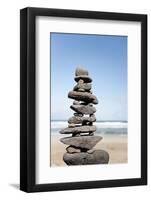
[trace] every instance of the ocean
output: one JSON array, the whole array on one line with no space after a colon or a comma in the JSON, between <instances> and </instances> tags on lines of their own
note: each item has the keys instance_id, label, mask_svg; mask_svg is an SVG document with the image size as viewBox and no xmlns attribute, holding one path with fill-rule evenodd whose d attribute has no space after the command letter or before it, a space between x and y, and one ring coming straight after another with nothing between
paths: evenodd
<instances>
[{"instance_id":1,"label":"ocean","mask_svg":"<svg viewBox=\"0 0 151 200\"><path fill-rule=\"evenodd\" d=\"M99 135L101 134L102 135L110 135L117 134L122 136L123 135L127 134L127 130L128 122L126 121L98 121L93 123L95 124L93 125L96 125L97 129L95 133ZM68 122L66 121L60 121L62 120L58 121L57 120L55 121L51 121L51 134L54 135L58 135L60 130L64 128L68 127Z\"/></svg>"}]
</instances>

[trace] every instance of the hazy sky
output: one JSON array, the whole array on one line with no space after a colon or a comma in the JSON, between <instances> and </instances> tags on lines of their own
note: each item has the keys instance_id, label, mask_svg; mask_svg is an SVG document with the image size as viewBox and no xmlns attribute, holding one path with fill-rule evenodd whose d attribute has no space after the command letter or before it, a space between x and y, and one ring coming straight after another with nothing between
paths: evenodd
<instances>
[{"instance_id":1,"label":"hazy sky","mask_svg":"<svg viewBox=\"0 0 151 200\"><path fill-rule=\"evenodd\" d=\"M96 114L97 120L127 120L127 36L114 36L94 35L76 34L72 34L50 33L50 45L51 81L51 120L66 120L73 115L73 111L70 108L71 103L72 105L73 100L68 98L68 92L71 91L76 83L74 80L75 74L75 70L77 66L82 66L89 71L89 75L93 80L92 84L92 88L93 94L97 96L100 104L96 105L97 110Z\"/></svg>"}]
</instances>

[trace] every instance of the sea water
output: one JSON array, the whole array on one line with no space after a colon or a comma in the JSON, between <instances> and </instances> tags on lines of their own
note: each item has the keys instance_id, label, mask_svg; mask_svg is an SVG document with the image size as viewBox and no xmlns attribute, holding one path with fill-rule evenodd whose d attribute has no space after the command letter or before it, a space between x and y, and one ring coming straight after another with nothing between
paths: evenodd
<instances>
[{"instance_id":1,"label":"sea water","mask_svg":"<svg viewBox=\"0 0 151 200\"><path fill-rule=\"evenodd\" d=\"M128 122L126 121L96 121L98 122L94 122L94 126L95 124L97 129L95 133L98 134L104 135L108 135L112 134L110 135L116 134L121 135L119 136L125 135L127 134L127 130ZM67 121L55 120L56 121L51 121L51 133L52 135L56 135L56 136L58 135L60 130L65 128L68 127L68 123Z\"/></svg>"}]
</instances>

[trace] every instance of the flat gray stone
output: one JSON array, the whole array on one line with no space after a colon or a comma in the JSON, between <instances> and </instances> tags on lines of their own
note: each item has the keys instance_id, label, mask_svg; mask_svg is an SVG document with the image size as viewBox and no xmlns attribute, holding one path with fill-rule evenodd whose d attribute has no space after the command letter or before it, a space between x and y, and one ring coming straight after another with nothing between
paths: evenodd
<instances>
[{"instance_id":1,"label":"flat gray stone","mask_svg":"<svg viewBox=\"0 0 151 200\"><path fill-rule=\"evenodd\" d=\"M69 165L80 165L97 164L107 164L109 161L109 156L108 152L107 152L103 150L96 150L92 153L83 152L77 153L70 154L72 153L66 153L63 155L63 159L66 164Z\"/></svg>"},{"instance_id":2,"label":"flat gray stone","mask_svg":"<svg viewBox=\"0 0 151 200\"><path fill-rule=\"evenodd\" d=\"M71 105L70 108L76 112L82 114L90 114L88 115L95 113L96 112L96 108L88 105Z\"/></svg>"},{"instance_id":3,"label":"flat gray stone","mask_svg":"<svg viewBox=\"0 0 151 200\"><path fill-rule=\"evenodd\" d=\"M78 153L82 151L80 150L82 149L71 146L68 146L66 149L67 152L70 153Z\"/></svg>"},{"instance_id":4,"label":"flat gray stone","mask_svg":"<svg viewBox=\"0 0 151 200\"><path fill-rule=\"evenodd\" d=\"M70 91L68 94L68 96L69 98L74 99L79 101L83 101L89 103L98 104L98 100L97 100L96 96L92 95L91 93L85 92Z\"/></svg>"},{"instance_id":5,"label":"flat gray stone","mask_svg":"<svg viewBox=\"0 0 151 200\"><path fill-rule=\"evenodd\" d=\"M93 81L92 80L89 76L85 75L79 75L81 76L77 76L73 79L77 82L82 79L82 81L83 79L85 83L89 83Z\"/></svg>"},{"instance_id":6,"label":"flat gray stone","mask_svg":"<svg viewBox=\"0 0 151 200\"><path fill-rule=\"evenodd\" d=\"M92 117L86 117L74 116L70 118L69 117L68 123L71 124L80 124L90 122L95 122L96 120L96 119L95 115L90 116Z\"/></svg>"},{"instance_id":7,"label":"flat gray stone","mask_svg":"<svg viewBox=\"0 0 151 200\"><path fill-rule=\"evenodd\" d=\"M76 136L78 137L74 136L76 137L65 137L60 139L61 142L67 145L69 145L79 148L87 149L91 149L103 138L100 136Z\"/></svg>"},{"instance_id":8,"label":"flat gray stone","mask_svg":"<svg viewBox=\"0 0 151 200\"><path fill-rule=\"evenodd\" d=\"M94 126L82 126L71 128L66 128L61 130L60 133L63 134L75 134L84 133L95 132L96 130L96 126L92 125Z\"/></svg>"}]
</instances>

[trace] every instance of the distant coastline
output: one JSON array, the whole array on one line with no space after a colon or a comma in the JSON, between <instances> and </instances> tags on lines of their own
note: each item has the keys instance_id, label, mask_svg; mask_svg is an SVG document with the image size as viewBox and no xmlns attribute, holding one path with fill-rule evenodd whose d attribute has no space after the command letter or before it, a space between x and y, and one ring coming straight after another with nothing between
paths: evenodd
<instances>
[{"instance_id":1,"label":"distant coastline","mask_svg":"<svg viewBox=\"0 0 151 200\"><path fill-rule=\"evenodd\" d=\"M123 122L128 123L128 121L126 120L96 120L96 122L122 122L125 123ZM49 120L52 121L57 121L55 122L59 121L64 122L68 121L68 119L66 120L61 120L63 119L60 120L56 119L58 120L54 119L56 120Z\"/></svg>"}]
</instances>

